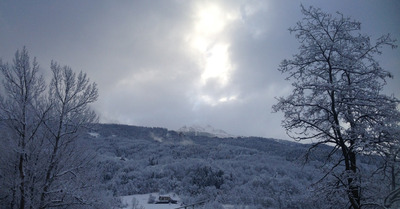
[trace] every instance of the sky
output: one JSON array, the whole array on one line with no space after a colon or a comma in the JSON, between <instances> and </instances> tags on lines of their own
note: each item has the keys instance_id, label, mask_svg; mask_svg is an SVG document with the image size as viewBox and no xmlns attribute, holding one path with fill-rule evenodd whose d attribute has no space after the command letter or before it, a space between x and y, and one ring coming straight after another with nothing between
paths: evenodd
<instances>
[{"instance_id":1,"label":"sky","mask_svg":"<svg viewBox=\"0 0 400 209\"><path fill-rule=\"evenodd\" d=\"M298 52L299 44L294 35L289 33L288 28L293 26L302 18L300 5L317 7L326 12L334 14L338 11L345 15L361 22L361 33L370 35L373 40L388 33L400 41L400 0L329 0L325 1L271 0L170 0L136 1L83 0L57 1L48 0L28 1L1 0L0 5L0 58L6 62L11 62L16 50L26 46L31 56L36 57L44 74L49 74L51 60L70 66L73 70L85 72L93 82L98 84L99 100L91 106L99 115L101 123L114 123L153 127L161 127L176 130L185 125L210 125L234 135L243 136L257 136L284 139L289 139L281 125L283 113L273 113L272 106L277 102L276 97L288 95L291 90L291 83L277 70L282 59L289 59ZM385 93L400 97L400 49L384 48L382 56L377 57L382 67L394 74L394 79L389 80Z\"/></svg>"}]
</instances>

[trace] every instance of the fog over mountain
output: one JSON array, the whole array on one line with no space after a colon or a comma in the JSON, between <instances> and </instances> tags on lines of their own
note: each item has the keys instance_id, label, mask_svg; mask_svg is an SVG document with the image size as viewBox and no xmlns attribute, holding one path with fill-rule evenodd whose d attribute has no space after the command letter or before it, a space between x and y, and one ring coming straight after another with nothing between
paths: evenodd
<instances>
[{"instance_id":1,"label":"fog over mountain","mask_svg":"<svg viewBox=\"0 0 400 209\"><path fill-rule=\"evenodd\" d=\"M223 130L214 128L210 125L203 126L199 125L193 125L191 126L184 126L178 129L177 132L179 132L183 133L187 135L193 135L198 136L202 135L214 137L225 138L232 137L236 137L233 135L228 133Z\"/></svg>"}]
</instances>

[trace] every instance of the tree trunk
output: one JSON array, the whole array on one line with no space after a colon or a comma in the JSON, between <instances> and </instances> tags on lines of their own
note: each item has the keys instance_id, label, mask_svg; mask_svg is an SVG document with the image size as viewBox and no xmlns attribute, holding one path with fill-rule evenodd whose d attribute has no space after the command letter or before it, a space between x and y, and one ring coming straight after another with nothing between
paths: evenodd
<instances>
[{"instance_id":1,"label":"tree trunk","mask_svg":"<svg viewBox=\"0 0 400 209\"><path fill-rule=\"evenodd\" d=\"M390 163L391 172L390 176L391 174L391 191L397 190L396 189L396 169L395 162L396 162L394 158L393 163Z\"/></svg>"},{"instance_id":2,"label":"tree trunk","mask_svg":"<svg viewBox=\"0 0 400 209\"><path fill-rule=\"evenodd\" d=\"M359 185L353 183L356 179L352 176L357 174L356 159L356 154L345 145L343 140L341 144L342 154L344 158L345 167L345 171L346 175L352 175L346 177L347 179L347 183L348 187L347 194L349 200L351 204L350 208L355 209L360 209L360 202L361 204L359 190L360 189Z\"/></svg>"},{"instance_id":3,"label":"tree trunk","mask_svg":"<svg viewBox=\"0 0 400 209\"><path fill-rule=\"evenodd\" d=\"M60 117L60 120L58 126L57 134L55 137L55 143L52 154L50 160L49 165L47 169L46 176L44 184L44 186L40 199L40 209L46 208L44 206L45 194L47 193L50 186L52 184L51 175L53 171L56 166L56 157L58 153L58 150L61 137L61 131L63 123L64 114L64 104L66 103L63 103L62 113Z\"/></svg>"},{"instance_id":4,"label":"tree trunk","mask_svg":"<svg viewBox=\"0 0 400 209\"><path fill-rule=\"evenodd\" d=\"M348 196L353 209L359 209L360 207L361 200L359 190L360 190L360 186L356 183L358 182L353 182L356 180L353 176L349 176L351 177L348 177L348 183L349 187ZM348 153L349 159L348 157L350 167L346 167L346 171L349 172L351 172L351 175L357 175L356 156L356 154L351 150L350 149Z\"/></svg>"},{"instance_id":5,"label":"tree trunk","mask_svg":"<svg viewBox=\"0 0 400 209\"><path fill-rule=\"evenodd\" d=\"M56 139L55 147L54 147L49 164L49 166L47 169L46 175L44 183L44 187L40 196L40 202L39 206L40 209L44 209L45 207L44 203L46 194L48 191L48 190L52 183L51 175L54 169L56 163L55 161L56 155L58 151L58 147L59 141L60 140Z\"/></svg>"},{"instance_id":6,"label":"tree trunk","mask_svg":"<svg viewBox=\"0 0 400 209\"><path fill-rule=\"evenodd\" d=\"M25 183L24 185L25 177L23 168L24 160L23 153L20 154L19 163L19 172L20 182L19 186L21 198L20 196L20 209L24 209L25 207Z\"/></svg>"}]
</instances>

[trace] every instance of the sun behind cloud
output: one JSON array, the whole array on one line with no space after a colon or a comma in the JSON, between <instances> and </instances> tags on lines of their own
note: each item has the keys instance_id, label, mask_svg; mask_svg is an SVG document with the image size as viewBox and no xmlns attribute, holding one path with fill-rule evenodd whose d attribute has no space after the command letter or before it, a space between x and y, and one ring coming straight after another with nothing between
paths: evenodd
<instances>
[{"instance_id":1,"label":"sun behind cloud","mask_svg":"<svg viewBox=\"0 0 400 209\"><path fill-rule=\"evenodd\" d=\"M232 69L231 62L228 53L229 45L227 44L222 43L218 43L208 50L208 54L207 55L205 64L202 75L201 76L201 81L203 85L206 85L208 80L213 79L217 79L219 85L221 86L225 86L228 82L229 78L229 74Z\"/></svg>"},{"instance_id":2,"label":"sun behind cloud","mask_svg":"<svg viewBox=\"0 0 400 209\"><path fill-rule=\"evenodd\" d=\"M205 35L211 35L220 33L222 31L226 24L226 19L224 11L218 6L214 4L209 4L200 6L199 7L196 13L196 18L197 20L195 24L195 31L198 33Z\"/></svg>"},{"instance_id":3,"label":"sun behind cloud","mask_svg":"<svg viewBox=\"0 0 400 209\"><path fill-rule=\"evenodd\" d=\"M232 101L223 98L236 98L236 95L231 95L217 96L213 93L218 92L229 84L230 79L233 69L232 63L229 54L230 43L226 39L225 28L239 17L237 13L223 8L223 7L212 2L202 2L194 6L193 26L187 38L188 45L193 51L198 62L198 65L201 70L201 76L199 77L198 90L198 95L197 99L206 104L213 106L223 102ZM206 88L210 82L217 84L213 88Z\"/></svg>"}]
</instances>

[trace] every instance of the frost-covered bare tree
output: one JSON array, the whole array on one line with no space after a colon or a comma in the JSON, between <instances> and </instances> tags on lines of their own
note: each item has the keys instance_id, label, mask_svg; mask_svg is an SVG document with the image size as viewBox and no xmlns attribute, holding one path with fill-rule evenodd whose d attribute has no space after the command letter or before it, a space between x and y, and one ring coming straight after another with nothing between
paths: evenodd
<instances>
[{"instance_id":1,"label":"frost-covered bare tree","mask_svg":"<svg viewBox=\"0 0 400 209\"><path fill-rule=\"evenodd\" d=\"M88 203L82 199L75 190L85 189L91 185L81 179L80 180L78 172L88 167L91 157L86 155L88 152L76 152L76 141L80 133L86 126L91 125L97 122L97 116L88 105L96 101L98 96L98 91L95 83L91 83L85 74L81 72L77 75L67 66L62 67L53 61L51 67L53 77L52 78L49 89L49 102L51 106L51 110L47 118L44 122L48 137L48 158L45 170L44 185L40 195L40 201L39 208L45 208L66 205L71 205L75 204L82 205ZM59 183L65 181L76 184L71 188L64 183ZM73 183L70 179L74 179Z\"/></svg>"},{"instance_id":2,"label":"frost-covered bare tree","mask_svg":"<svg viewBox=\"0 0 400 209\"><path fill-rule=\"evenodd\" d=\"M1 208L94 208L108 207L100 201L103 196L102 191L95 187L98 174L95 169L95 156L79 137L82 132L87 128L97 122L97 115L90 109L89 105L97 100L98 92L96 84L90 82L86 74L82 73L76 74L67 66L61 67L56 62L51 63L52 80L46 93L46 84L43 78L39 74L39 66L34 58L31 64L27 50L23 48L21 52L17 51L12 65L0 62L0 68L4 79L2 93L0 97L0 110L1 142L4 146L0 153L1 168L0 173L0 200Z\"/></svg>"},{"instance_id":3,"label":"frost-covered bare tree","mask_svg":"<svg viewBox=\"0 0 400 209\"><path fill-rule=\"evenodd\" d=\"M387 79L393 77L390 73L381 68L374 56L381 54L380 48L384 46L396 47L395 42L389 35L382 36L373 44L369 36L360 34L360 23L344 16L339 13L335 16L325 13L317 8L306 8L302 6L303 20L298 22L296 26L289 29L291 33L295 33L300 43L299 53L289 60L283 60L278 70L288 75L286 80L293 80L293 91L289 96L278 98L278 103L273 106L274 111L282 111L285 118L282 123L290 136L297 140L308 140L312 139L315 143L311 146L310 150L322 144L332 145L332 150L328 157L339 151L341 158L334 163L332 170L342 168L340 174L334 174L339 186L345 189L351 208L358 209L363 205L360 181L359 168L357 164L357 157L361 154L375 154L380 144L393 142L392 134L397 131L393 125L400 123L400 115L398 110L399 100L393 96L383 95L382 91Z\"/></svg>"},{"instance_id":4,"label":"frost-covered bare tree","mask_svg":"<svg viewBox=\"0 0 400 209\"><path fill-rule=\"evenodd\" d=\"M36 191L36 183L39 179L34 178L38 165L37 160L40 153L39 147L42 140L40 136L40 130L43 120L48 110L42 112L43 102L43 95L46 88L44 80L39 74L39 66L35 59L31 62L27 51L24 47L22 51L17 51L12 65L5 63L0 63L1 72L4 78L3 86L4 96L0 96L0 113L2 125L4 129L3 142L8 149L2 156L3 166L2 171L7 173L2 178L2 190L6 193L2 198L6 199L9 203L6 207L13 208L27 208L34 199L34 195ZM8 191L4 191L4 188L10 189Z\"/></svg>"}]
</instances>

